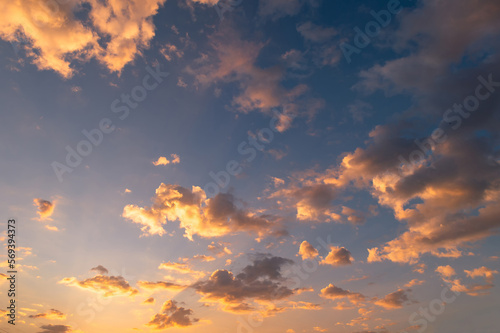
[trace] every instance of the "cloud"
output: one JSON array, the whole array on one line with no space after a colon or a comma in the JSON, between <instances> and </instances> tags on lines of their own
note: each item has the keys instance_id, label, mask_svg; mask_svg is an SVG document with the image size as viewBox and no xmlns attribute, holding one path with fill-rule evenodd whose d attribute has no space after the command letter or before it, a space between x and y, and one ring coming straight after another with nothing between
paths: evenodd
<instances>
[{"instance_id":1,"label":"cloud","mask_svg":"<svg viewBox=\"0 0 500 333\"><path fill-rule=\"evenodd\" d=\"M379 89L398 92L405 91L419 92L432 90L435 85L440 83L439 78L446 74L450 64L460 62L463 55L473 57L475 53L485 49L479 46L484 44L489 47L492 40L499 36L500 24L497 18L500 13L500 4L495 0L476 0L466 1L458 4L452 0L446 0L436 3L431 0L425 0L420 7L401 16L401 26L395 33L390 44L396 52L411 50L407 56L393 60L388 61L383 65L376 65L366 71L361 72L362 82L357 86L372 91ZM492 52L498 49L498 45L494 45ZM467 25L460 24L467 21ZM451 25L455 29L448 29Z\"/></svg>"},{"instance_id":2,"label":"cloud","mask_svg":"<svg viewBox=\"0 0 500 333\"><path fill-rule=\"evenodd\" d=\"M149 47L149 43L156 33L152 18L156 13L165 0L133 0L126 2L116 1L82 0L59 3L53 2L50 6L35 0L23 0L3 4L0 19L0 38L10 42L25 40L29 42L23 44L30 59L40 70L54 70L65 78L71 77L75 72L75 63L84 63L94 58L113 72L120 72L125 65L133 61L136 56L141 54L142 50ZM81 10L89 4L86 19L82 19Z\"/></svg>"},{"instance_id":3,"label":"cloud","mask_svg":"<svg viewBox=\"0 0 500 333\"><path fill-rule=\"evenodd\" d=\"M471 271L467 270L465 270L465 274L466 273L468 277L473 278L480 277L484 277L487 283L492 284L493 282L494 276L495 274L499 274L499 272L483 266L483 267L478 268Z\"/></svg>"},{"instance_id":4,"label":"cloud","mask_svg":"<svg viewBox=\"0 0 500 333\"><path fill-rule=\"evenodd\" d=\"M141 229L145 234L154 235L162 235L166 233L162 226L169 221L180 221L180 227L185 230L185 236L191 240L195 234L205 238L221 236L243 231L255 234L259 236L277 234L280 230L279 226L270 220L274 217L267 215L259 215L243 208L237 208L236 199L231 193L220 193L213 198L207 199L204 191L199 187L193 186L191 190L178 185L166 184L162 183L156 191L152 206L143 208L133 205L124 206L123 216L137 224L142 225Z\"/></svg>"},{"instance_id":5,"label":"cloud","mask_svg":"<svg viewBox=\"0 0 500 333\"><path fill-rule=\"evenodd\" d=\"M190 264L188 263L165 262L160 264L158 268L161 269L171 271L182 274L186 274L191 276L194 278L200 278L205 276L206 274L205 272L192 269Z\"/></svg>"},{"instance_id":6,"label":"cloud","mask_svg":"<svg viewBox=\"0 0 500 333\"><path fill-rule=\"evenodd\" d=\"M410 287L421 285L425 283L425 281L423 280L414 279L410 281L403 286L406 288L412 288Z\"/></svg>"},{"instance_id":7,"label":"cloud","mask_svg":"<svg viewBox=\"0 0 500 333\"><path fill-rule=\"evenodd\" d=\"M98 266L91 269L90 271L94 271L101 275L103 275L108 274L108 270L104 267L102 265L98 265Z\"/></svg>"},{"instance_id":8,"label":"cloud","mask_svg":"<svg viewBox=\"0 0 500 333\"><path fill-rule=\"evenodd\" d=\"M259 2L258 13L260 16L274 20L287 16L293 16L297 15L305 4L309 4L314 7L317 6L317 2L313 0L260 0Z\"/></svg>"},{"instance_id":9,"label":"cloud","mask_svg":"<svg viewBox=\"0 0 500 333\"><path fill-rule=\"evenodd\" d=\"M338 247L331 245L329 254L320 262L320 264L325 265L337 266L344 265L351 265L354 260L351 255L351 254L348 250L343 247Z\"/></svg>"},{"instance_id":10,"label":"cloud","mask_svg":"<svg viewBox=\"0 0 500 333\"><path fill-rule=\"evenodd\" d=\"M155 303L155 299L152 297L151 297L147 299L142 302L144 304L153 304Z\"/></svg>"},{"instance_id":11,"label":"cloud","mask_svg":"<svg viewBox=\"0 0 500 333\"><path fill-rule=\"evenodd\" d=\"M252 264L246 266L241 273L235 276L232 272L225 270L218 270L212 273L208 280L195 283L192 287L200 294L203 295L203 301L219 302L226 306L224 311L234 312L234 306L240 306L244 303L246 308L251 307L244 301L272 301L284 299L294 294L294 291L282 284L285 280L281 272L282 268L293 263L291 260L280 257L266 256L261 255L254 260Z\"/></svg>"},{"instance_id":12,"label":"cloud","mask_svg":"<svg viewBox=\"0 0 500 333\"><path fill-rule=\"evenodd\" d=\"M181 285L174 283L162 281L153 282L145 281L137 281L137 286L143 289L156 290L180 290L186 288L186 286Z\"/></svg>"},{"instance_id":13,"label":"cloud","mask_svg":"<svg viewBox=\"0 0 500 333\"><path fill-rule=\"evenodd\" d=\"M441 266L437 267L436 271L441 275L442 280L450 286L450 289L456 293L465 293L471 296L481 296L490 294L488 290L494 287L493 282L494 275L499 273L484 266L470 271L466 270L464 271L468 277L473 278L482 277L486 280L486 284L474 284L467 286L462 283L461 279L457 278L453 278L457 273L451 266L447 265L448 266Z\"/></svg>"},{"instance_id":14,"label":"cloud","mask_svg":"<svg viewBox=\"0 0 500 333\"><path fill-rule=\"evenodd\" d=\"M214 6L215 5L217 5L220 0L188 0L191 1L202 4Z\"/></svg>"},{"instance_id":15,"label":"cloud","mask_svg":"<svg viewBox=\"0 0 500 333\"><path fill-rule=\"evenodd\" d=\"M449 278L455 275L456 275L456 271L449 265L445 265L447 266L439 266L436 268L436 272L438 272L442 277Z\"/></svg>"},{"instance_id":16,"label":"cloud","mask_svg":"<svg viewBox=\"0 0 500 333\"><path fill-rule=\"evenodd\" d=\"M279 198L297 209L297 220L340 221L339 210L333 203L342 192L354 189L368 191L378 204L392 210L397 221L404 223L406 229L390 241L370 249L368 262L385 260L416 265L424 254L440 257L459 257L463 255L461 248L496 234L500 227L500 221L497 217L500 213L500 173L498 149L500 125L498 111L499 100L498 89L473 113L466 112L466 119L453 110L453 105L464 101L465 97L473 94L479 83L478 76L498 83L499 78L490 76L498 70L498 43L490 49L491 42L499 33L497 17L500 9L498 1L469 1L457 5L452 1L443 1L438 4L425 0L417 9L402 13L400 29L396 31L396 41L390 44L403 57L375 67L361 74L364 93L382 89L388 94L413 92L411 106L393 116L389 123L372 128L365 146L342 154L340 163L329 166L323 172L316 169L301 171L289 187L277 189L269 198ZM432 139L433 128L442 130L445 138L438 143ZM458 30L448 28L458 22L470 22L471 27L459 24ZM464 59L473 59L474 66L465 66ZM490 50L486 61L483 52L484 48ZM349 215L354 222L361 220L355 215ZM321 189L322 195L312 195ZM446 121L451 115L454 120Z\"/></svg>"},{"instance_id":17,"label":"cloud","mask_svg":"<svg viewBox=\"0 0 500 333\"><path fill-rule=\"evenodd\" d=\"M42 318L52 320L64 320L66 319L66 315L60 311L55 309L50 309L49 312L43 313L39 313L34 315L30 315L27 317L35 319L38 318Z\"/></svg>"},{"instance_id":18,"label":"cloud","mask_svg":"<svg viewBox=\"0 0 500 333\"><path fill-rule=\"evenodd\" d=\"M313 23L309 21L297 25L297 31L307 40L318 43L322 43L329 40L338 33L335 29L331 27L327 28L324 28Z\"/></svg>"},{"instance_id":19,"label":"cloud","mask_svg":"<svg viewBox=\"0 0 500 333\"><path fill-rule=\"evenodd\" d=\"M320 296L326 298L336 300L346 298L352 303L355 304L365 301L366 297L360 293L351 292L351 291L343 289L332 284L329 284L326 288L321 289Z\"/></svg>"},{"instance_id":20,"label":"cloud","mask_svg":"<svg viewBox=\"0 0 500 333\"><path fill-rule=\"evenodd\" d=\"M191 326L200 320L196 318L192 318L193 312L191 309L186 309L183 307L178 307L176 301L170 300L164 303L161 309L160 313L156 314L145 326L151 326L157 330L161 330L173 327L186 327Z\"/></svg>"},{"instance_id":21,"label":"cloud","mask_svg":"<svg viewBox=\"0 0 500 333\"><path fill-rule=\"evenodd\" d=\"M318 256L318 252L309 242L305 241L303 241L300 245L299 251L298 254L299 255L301 256L303 260L309 259Z\"/></svg>"},{"instance_id":22,"label":"cloud","mask_svg":"<svg viewBox=\"0 0 500 333\"><path fill-rule=\"evenodd\" d=\"M178 49L175 45L171 44L166 44L160 49L160 53L164 56L167 61L171 61L172 60L174 56L178 58L182 58L184 54L184 52L183 51Z\"/></svg>"},{"instance_id":23,"label":"cloud","mask_svg":"<svg viewBox=\"0 0 500 333\"><path fill-rule=\"evenodd\" d=\"M171 154L171 160L169 160L165 157L161 156L155 161L151 162L156 166L162 166L170 164L176 164L180 163L180 159L178 155L174 154Z\"/></svg>"},{"instance_id":24,"label":"cloud","mask_svg":"<svg viewBox=\"0 0 500 333\"><path fill-rule=\"evenodd\" d=\"M323 184L310 184L308 181L307 184L298 184L292 183L286 188L282 188L270 194L268 198L273 199L279 198L288 202L288 206L296 207L296 218L301 221L326 222L337 221L341 221L341 216L336 213L332 203L338 194L334 186Z\"/></svg>"},{"instance_id":25,"label":"cloud","mask_svg":"<svg viewBox=\"0 0 500 333\"><path fill-rule=\"evenodd\" d=\"M38 210L37 213L39 216L39 220L41 221L46 220L50 220L55 208L55 202L53 202L46 200L38 198L35 198L33 201Z\"/></svg>"},{"instance_id":26,"label":"cloud","mask_svg":"<svg viewBox=\"0 0 500 333\"><path fill-rule=\"evenodd\" d=\"M411 302L410 301L408 297L407 292L408 291L401 289L398 290L398 291L391 293L387 295L383 298L379 300L375 301L375 304L390 310L391 309L398 309L403 307L405 303Z\"/></svg>"},{"instance_id":27,"label":"cloud","mask_svg":"<svg viewBox=\"0 0 500 333\"><path fill-rule=\"evenodd\" d=\"M207 249L213 253L215 255L219 257L232 254L232 251L226 246L230 244L219 242L213 242L207 246Z\"/></svg>"},{"instance_id":28,"label":"cloud","mask_svg":"<svg viewBox=\"0 0 500 333\"><path fill-rule=\"evenodd\" d=\"M89 290L98 293L102 293L104 297L119 296L123 296L127 295L132 296L138 293L138 290L132 288L126 280L121 276L113 276L98 275L81 281L74 277L70 277L62 279L57 283L64 284L70 286L74 286L84 290Z\"/></svg>"},{"instance_id":29,"label":"cloud","mask_svg":"<svg viewBox=\"0 0 500 333\"><path fill-rule=\"evenodd\" d=\"M376 206L373 205L369 207L369 212L365 212L357 210L344 206L342 206L342 212L341 210L342 215L348 216L347 217L347 221L355 225L360 225L365 223L367 218L372 216L376 216L378 213L376 209Z\"/></svg>"},{"instance_id":30,"label":"cloud","mask_svg":"<svg viewBox=\"0 0 500 333\"><path fill-rule=\"evenodd\" d=\"M54 325L50 324L48 325L43 325L39 327L43 330L38 333L66 333L73 332L71 326L65 325Z\"/></svg>"},{"instance_id":31,"label":"cloud","mask_svg":"<svg viewBox=\"0 0 500 333\"><path fill-rule=\"evenodd\" d=\"M307 85L299 84L289 89L285 88L282 84L285 74L284 68L277 66L263 68L257 65L259 55L264 47L264 43L243 39L234 27L226 26L209 37L209 42L213 51L208 53L205 58L200 64L187 66L185 71L195 77L195 84L204 88L217 83L223 84L237 83L240 90L234 97L232 101L232 107L237 111L244 113L255 111L271 114L274 109L281 108L281 113L275 126L279 132L283 132L290 128L295 117L302 116L312 120L319 109L323 108L324 100L313 97Z\"/></svg>"}]
</instances>

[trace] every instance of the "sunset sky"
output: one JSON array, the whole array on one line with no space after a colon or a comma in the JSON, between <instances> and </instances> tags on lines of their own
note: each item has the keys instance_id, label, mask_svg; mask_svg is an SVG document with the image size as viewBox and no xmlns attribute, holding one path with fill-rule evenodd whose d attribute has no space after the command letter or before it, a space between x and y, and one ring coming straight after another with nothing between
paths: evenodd
<instances>
[{"instance_id":1,"label":"sunset sky","mask_svg":"<svg viewBox=\"0 0 500 333\"><path fill-rule=\"evenodd\" d=\"M15 0L0 2L0 134L1 208L0 332L36 332L123 333L130 332L285 333L499 333L500 225L500 2L496 0L391 0L387 1L279 0ZM16 219L16 326L8 324L7 219Z\"/></svg>"}]
</instances>

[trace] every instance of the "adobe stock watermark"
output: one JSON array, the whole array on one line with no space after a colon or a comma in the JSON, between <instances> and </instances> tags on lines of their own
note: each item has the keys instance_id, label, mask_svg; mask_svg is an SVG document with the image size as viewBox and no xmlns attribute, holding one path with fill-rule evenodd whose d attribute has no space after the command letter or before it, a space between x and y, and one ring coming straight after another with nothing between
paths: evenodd
<instances>
[{"instance_id":1,"label":"adobe stock watermark","mask_svg":"<svg viewBox=\"0 0 500 333\"><path fill-rule=\"evenodd\" d=\"M60 182L63 182L63 174L70 173L82 163L83 159L91 154L94 148L99 146L103 142L105 135L112 133L116 128L111 119L107 118L102 118L98 123L97 127L90 130L82 129L82 135L86 138L79 141L74 148L69 145L65 147L66 153L65 163L61 163L57 161L53 161L51 165L56 176ZM149 66L146 67L147 74L143 77L141 85L137 85L131 89L129 94L122 93L120 99L116 99L111 103L110 108L111 112L117 114L120 120L124 120L129 116L132 109L136 109L147 97L149 92L154 90L163 82L164 78L168 77L170 73L161 71L158 64L154 69Z\"/></svg>"},{"instance_id":2,"label":"adobe stock watermark","mask_svg":"<svg viewBox=\"0 0 500 333\"><path fill-rule=\"evenodd\" d=\"M448 109L444 112L440 126L433 130L432 134L428 138L421 141L415 138L414 143L419 147L408 154L408 160L401 155L398 157L402 165L399 169L402 174L406 165L416 165L425 160L427 153L433 151L437 145L445 142L448 138L445 131L441 126L444 123L449 124L454 131L459 129L462 124L463 120L469 118L473 112L479 108L480 104L490 98L493 93L500 87L500 82L493 81L493 74L489 74L487 80L482 76L477 77L479 83L476 87L474 93L466 97L461 104L454 104L452 108Z\"/></svg>"},{"instance_id":3,"label":"adobe stock watermark","mask_svg":"<svg viewBox=\"0 0 500 333\"><path fill-rule=\"evenodd\" d=\"M273 109L274 116L270 119L269 127L263 128L258 131L256 136L249 135L247 140L241 142L236 149L241 156L250 155L244 160L247 162L252 162L257 155L257 151L264 151L265 145L269 145L274 139L274 133L281 133L276 126L276 124L279 120L285 118L288 126L291 123L295 117L294 115L284 115L277 110ZM216 173L210 170L209 175L212 178L213 182L209 182L202 188L209 197L215 196L220 193L220 191L228 186L232 178L237 176L244 170L239 161L231 160L226 163L226 168Z\"/></svg>"},{"instance_id":4,"label":"adobe stock watermark","mask_svg":"<svg viewBox=\"0 0 500 333\"><path fill-rule=\"evenodd\" d=\"M447 304L453 303L462 293L452 290L452 285L446 282L446 286L441 290L439 297L434 299L429 302L428 306L419 308L418 312L416 311L411 314L409 318L409 324L413 327L419 327L417 330L418 333L422 333L426 331L429 323L436 321L437 317L444 313ZM400 333L407 333L409 332L403 331Z\"/></svg>"},{"instance_id":5,"label":"adobe stock watermark","mask_svg":"<svg viewBox=\"0 0 500 333\"><path fill-rule=\"evenodd\" d=\"M315 272L316 272L320 264L321 258L317 255L316 257L304 259L301 264L294 264L288 269L284 271L282 275L294 284L287 288L293 290L300 288L305 280L306 280ZM238 326L237 327L237 333L253 333L258 327L262 326L265 317L259 312L251 312L246 317L240 316L237 319ZM329 252L331 246L336 246L331 241L331 236L328 234L326 241L319 237L316 238L317 244L316 249L322 249ZM270 299L275 299L280 293L284 291L283 289L278 289L273 292Z\"/></svg>"},{"instance_id":6,"label":"adobe stock watermark","mask_svg":"<svg viewBox=\"0 0 500 333\"><path fill-rule=\"evenodd\" d=\"M217 4L214 6L217 13L220 19L220 21L224 20L224 13L229 11L229 12L234 10L237 7L244 1L242 0L219 0Z\"/></svg>"},{"instance_id":7,"label":"adobe stock watermark","mask_svg":"<svg viewBox=\"0 0 500 333\"><path fill-rule=\"evenodd\" d=\"M357 26L353 29L356 34L353 41L354 45L345 42L339 45L348 63L352 62L351 56L354 54L360 54L362 50L371 44L373 38L379 35L382 29L388 26L394 17L402 11L402 6L400 0L390 0L387 4L387 10L380 10L378 13L371 9L370 14L374 19L366 23L363 31Z\"/></svg>"}]
</instances>

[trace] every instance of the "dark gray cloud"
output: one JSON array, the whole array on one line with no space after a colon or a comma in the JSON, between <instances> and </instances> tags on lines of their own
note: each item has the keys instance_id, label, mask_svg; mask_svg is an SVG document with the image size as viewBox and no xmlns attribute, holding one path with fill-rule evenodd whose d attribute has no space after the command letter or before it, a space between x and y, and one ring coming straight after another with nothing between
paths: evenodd
<instances>
[{"instance_id":1,"label":"dark gray cloud","mask_svg":"<svg viewBox=\"0 0 500 333\"><path fill-rule=\"evenodd\" d=\"M191 309L186 309L183 307L178 307L176 301L170 300L164 303L161 309L160 313L156 314L146 325L152 327L157 330L161 330L173 327L185 327L190 326L199 321L200 320L196 318L192 318L193 312Z\"/></svg>"}]
</instances>

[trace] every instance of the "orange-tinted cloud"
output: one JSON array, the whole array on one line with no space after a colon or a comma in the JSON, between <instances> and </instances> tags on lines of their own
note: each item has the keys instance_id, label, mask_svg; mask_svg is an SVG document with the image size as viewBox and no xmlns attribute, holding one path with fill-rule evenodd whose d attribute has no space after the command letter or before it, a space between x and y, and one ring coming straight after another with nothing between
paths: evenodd
<instances>
[{"instance_id":1,"label":"orange-tinted cloud","mask_svg":"<svg viewBox=\"0 0 500 333\"><path fill-rule=\"evenodd\" d=\"M66 319L66 315L60 311L55 309L50 309L48 312L44 313L39 313L34 315L30 315L27 317L35 319L36 318L42 318L52 320L52 319L57 320L64 320Z\"/></svg>"},{"instance_id":2,"label":"orange-tinted cloud","mask_svg":"<svg viewBox=\"0 0 500 333\"><path fill-rule=\"evenodd\" d=\"M133 205L124 206L123 216L137 224L142 225L141 229L144 233L152 235L162 235L166 233L162 226L169 221L180 221L180 227L185 230L185 236L190 239L196 234L202 237L216 237L243 231L250 232L260 236L272 234L277 232L275 223L270 220L271 216L258 215L248 210L237 207L235 197L228 193L220 193L213 198L207 199L205 192L199 187L194 186L191 190L178 185L166 184L162 183L156 191L152 206L143 208Z\"/></svg>"},{"instance_id":3,"label":"orange-tinted cloud","mask_svg":"<svg viewBox=\"0 0 500 333\"><path fill-rule=\"evenodd\" d=\"M301 256L303 260L309 259L318 256L318 252L309 242L305 241L303 241L300 246L298 254L299 255Z\"/></svg>"},{"instance_id":4,"label":"orange-tinted cloud","mask_svg":"<svg viewBox=\"0 0 500 333\"><path fill-rule=\"evenodd\" d=\"M180 158L179 156L175 154L171 154L171 158L170 160L165 157L161 156L155 161L152 163L156 166L164 166L170 164L179 164L180 162Z\"/></svg>"},{"instance_id":5,"label":"orange-tinted cloud","mask_svg":"<svg viewBox=\"0 0 500 333\"><path fill-rule=\"evenodd\" d=\"M331 299L336 300L346 298L352 303L355 304L365 301L366 297L360 293L351 292L351 291L343 289L332 284L329 284L326 288L321 289L320 296Z\"/></svg>"},{"instance_id":6,"label":"orange-tinted cloud","mask_svg":"<svg viewBox=\"0 0 500 333\"><path fill-rule=\"evenodd\" d=\"M466 275L471 278L484 277L485 281L490 284L493 283L494 276L495 274L499 274L499 272L483 266L483 267L478 268L471 271L467 270L465 270Z\"/></svg>"},{"instance_id":7,"label":"orange-tinted cloud","mask_svg":"<svg viewBox=\"0 0 500 333\"><path fill-rule=\"evenodd\" d=\"M101 293L106 297L115 296L122 296L127 295L132 296L138 293L138 290L131 287L127 281L121 276L113 276L98 275L81 281L74 277L65 278L59 281L59 283L80 288L86 290L90 290L94 292Z\"/></svg>"},{"instance_id":8,"label":"orange-tinted cloud","mask_svg":"<svg viewBox=\"0 0 500 333\"><path fill-rule=\"evenodd\" d=\"M407 290L401 289L397 291L389 294L385 296L385 297L374 302L375 304L385 308L386 309L397 309L402 308L405 304L410 302L410 299L409 299L407 294Z\"/></svg>"},{"instance_id":9,"label":"orange-tinted cloud","mask_svg":"<svg viewBox=\"0 0 500 333\"><path fill-rule=\"evenodd\" d=\"M262 68L257 65L258 56L266 44L243 39L234 27L226 25L217 32L209 37L213 51L209 53L195 65L191 65L186 68L186 72L194 76L196 84L202 86L207 86L217 83L237 82L241 88L240 93L233 98L232 105L237 111L247 113L253 111L258 111L270 114L272 109L281 107L282 111L275 126L278 131L282 132L290 128L293 119L298 116L304 116L311 120L318 110L324 107L323 100L311 97L307 85L298 85L288 90L281 84L286 72L279 66Z\"/></svg>"},{"instance_id":10,"label":"orange-tinted cloud","mask_svg":"<svg viewBox=\"0 0 500 333\"><path fill-rule=\"evenodd\" d=\"M354 260L351 255L350 251L349 251L343 247L338 247L331 245L329 254L320 262L320 264L325 265L339 266L342 265L351 265Z\"/></svg>"},{"instance_id":11,"label":"orange-tinted cloud","mask_svg":"<svg viewBox=\"0 0 500 333\"><path fill-rule=\"evenodd\" d=\"M35 0L22 0L14 2L4 3L0 6L0 38L14 43L20 39L29 41L23 44L27 54L35 65L41 70L53 70L68 79L75 73L75 62L83 63L95 58L110 70L119 72L148 46L150 41L155 36L155 29L152 19L165 0L133 0L125 2L114 0L103 2L98 0L53 2L49 5ZM75 14L85 2L89 5L88 20L81 19Z\"/></svg>"},{"instance_id":12,"label":"orange-tinted cloud","mask_svg":"<svg viewBox=\"0 0 500 333\"><path fill-rule=\"evenodd\" d=\"M194 270L189 263L164 262L160 264L158 268L161 269L175 272L177 273L189 275L195 279L200 278L206 275L206 272Z\"/></svg>"},{"instance_id":13,"label":"orange-tinted cloud","mask_svg":"<svg viewBox=\"0 0 500 333\"><path fill-rule=\"evenodd\" d=\"M39 220L50 220L55 208L55 202L53 202L46 200L38 198L35 198L33 201L34 205L38 208L37 214L39 215Z\"/></svg>"},{"instance_id":14,"label":"orange-tinted cloud","mask_svg":"<svg viewBox=\"0 0 500 333\"><path fill-rule=\"evenodd\" d=\"M216 256L221 257L223 256L232 254L232 252L227 246L230 244L219 242L212 242L212 243L208 245L207 249L216 255Z\"/></svg>"},{"instance_id":15,"label":"orange-tinted cloud","mask_svg":"<svg viewBox=\"0 0 500 333\"><path fill-rule=\"evenodd\" d=\"M186 288L186 286L181 285L174 283L162 281L153 282L145 281L137 281L137 286L143 289L156 290L180 290Z\"/></svg>"}]
</instances>

